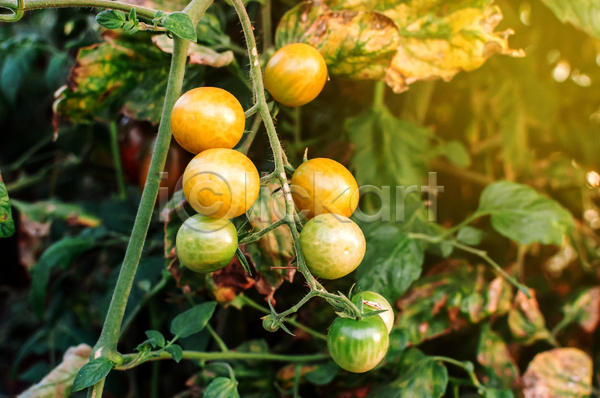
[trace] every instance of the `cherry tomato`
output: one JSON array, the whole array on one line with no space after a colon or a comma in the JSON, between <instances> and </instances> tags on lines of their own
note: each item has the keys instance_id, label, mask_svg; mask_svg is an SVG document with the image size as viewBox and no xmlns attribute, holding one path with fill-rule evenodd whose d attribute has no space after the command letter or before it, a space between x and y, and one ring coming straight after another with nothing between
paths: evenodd
<instances>
[{"instance_id":1,"label":"cherry tomato","mask_svg":"<svg viewBox=\"0 0 600 398\"><path fill-rule=\"evenodd\" d=\"M239 141L243 134L245 126L245 118L243 109L238 100L231 94L223 89L211 87L203 87L190 90L181 96L174 106L171 117L171 127L173 135L179 144L186 150L195 154L211 148L233 148Z\"/></svg>"},{"instance_id":2,"label":"cherry tomato","mask_svg":"<svg viewBox=\"0 0 600 398\"><path fill-rule=\"evenodd\" d=\"M305 104L316 98L322 90L327 80L327 66L323 57L317 50L308 44L296 43L284 46L275 53L266 65L264 79L266 88L276 101L290 107L297 107Z\"/></svg>"},{"instance_id":3,"label":"cherry tomato","mask_svg":"<svg viewBox=\"0 0 600 398\"><path fill-rule=\"evenodd\" d=\"M362 294L363 306L363 312L366 313L381 310L388 310L379 314L387 327L388 333L392 330L394 323L394 310L388 301L381 295L375 292L369 291L366 291L355 294L352 298L352 300L356 305Z\"/></svg>"},{"instance_id":4,"label":"cherry tomato","mask_svg":"<svg viewBox=\"0 0 600 398\"><path fill-rule=\"evenodd\" d=\"M308 268L314 275L326 279L335 279L343 277L357 268L365 255L366 244L364 235L360 228L351 220L343 216L328 214L323 214L312 219L305 225L300 235L300 243Z\"/></svg>"},{"instance_id":5,"label":"cherry tomato","mask_svg":"<svg viewBox=\"0 0 600 398\"><path fill-rule=\"evenodd\" d=\"M351 216L358 205L359 195L357 182L352 174L341 164L331 159L323 158L315 158L302 163L293 174L291 182L291 190L296 207L309 219L321 214L330 213L343 215L347 217Z\"/></svg>"},{"instance_id":6,"label":"cherry tomato","mask_svg":"<svg viewBox=\"0 0 600 398\"><path fill-rule=\"evenodd\" d=\"M232 259L235 254L238 247L238 239L236 229L232 222L227 219L212 219L198 214L189 218L183 223L178 232L176 238L176 245L177 255L182 265L193 271L201 273L207 273L216 271L226 266Z\"/></svg>"},{"instance_id":7,"label":"cherry tomato","mask_svg":"<svg viewBox=\"0 0 600 398\"><path fill-rule=\"evenodd\" d=\"M217 148L204 151L195 156L188 165L183 175L183 187L185 196L192 207L199 213L214 218L233 218L245 213L257 199L260 189L260 179L256 168L250 159L240 152L230 149Z\"/></svg>"},{"instance_id":8,"label":"cherry tomato","mask_svg":"<svg viewBox=\"0 0 600 398\"><path fill-rule=\"evenodd\" d=\"M359 373L363 373L373 369L382 360L386 353L389 345L389 339L386 326L382 319L378 315L360 320L340 317L336 318L330 327L327 334L327 343L329 352L333 360L342 368L350 372Z\"/></svg>"}]
</instances>

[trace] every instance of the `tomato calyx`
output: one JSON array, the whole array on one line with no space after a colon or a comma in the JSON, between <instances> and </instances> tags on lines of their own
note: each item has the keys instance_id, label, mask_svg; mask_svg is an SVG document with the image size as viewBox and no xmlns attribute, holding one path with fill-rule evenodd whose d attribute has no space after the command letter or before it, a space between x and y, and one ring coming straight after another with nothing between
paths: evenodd
<instances>
[{"instance_id":1,"label":"tomato calyx","mask_svg":"<svg viewBox=\"0 0 600 398\"><path fill-rule=\"evenodd\" d=\"M270 299L268 303L271 311L271 314L265 316L261 318L263 321L263 327L266 331L271 332L275 332L281 328L281 329L292 336L295 336L284 324L285 317L278 314L277 313L272 305Z\"/></svg>"}]
</instances>

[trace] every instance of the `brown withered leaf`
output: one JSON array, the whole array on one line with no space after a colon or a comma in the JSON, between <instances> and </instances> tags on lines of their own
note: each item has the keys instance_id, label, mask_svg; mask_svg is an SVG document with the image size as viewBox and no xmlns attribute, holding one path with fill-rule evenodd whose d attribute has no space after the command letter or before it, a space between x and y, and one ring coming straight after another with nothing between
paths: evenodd
<instances>
[{"instance_id":1,"label":"brown withered leaf","mask_svg":"<svg viewBox=\"0 0 600 398\"><path fill-rule=\"evenodd\" d=\"M188 51L189 64L206 65L214 67L223 67L228 65L234 61L234 55L232 51L227 51L220 53L208 47L195 43L190 43ZM152 41L161 51L172 54L174 49L173 39L170 38L166 35L156 35L152 37Z\"/></svg>"},{"instance_id":2,"label":"brown withered leaf","mask_svg":"<svg viewBox=\"0 0 600 398\"><path fill-rule=\"evenodd\" d=\"M569 303L565 305L564 310L565 317L579 323L584 331L591 334L597 327L600 320L600 287L593 287L579 292Z\"/></svg>"},{"instance_id":3,"label":"brown withered leaf","mask_svg":"<svg viewBox=\"0 0 600 398\"><path fill-rule=\"evenodd\" d=\"M315 1L302 3L293 8L284 15L277 28L276 43L278 47L295 42L305 42L317 48L326 60L330 74L359 79L381 79L395 54L400 41L400 35L393 22L387 17L380 13L365 11L358 11L340 9L332 10L324 3Z\"/></svg>"},{"instance_id":4,"label":"brown withered leaf","mask_svg":"<svg viewBox=\"0 0 600 398\"><path fill-rule=\"evenodd\" d=\"M552 350L543 352L535 356L523 376L523 393L525 398L580 398L592 396L592 360L587 354L580 350L573 348L557 348Z\"/></svg>"},{"instance_id":5,"label":"brown withered leaf","mask_svg":"<svg viewBox=\"0 0 600 398\"><path fill-rule=\"evenodd\" d=\"M63 361L39 382L20 394L17 398L65 398L70 396L72 385L76 375L83 366L88 362L91 351L91 347L85 344L82 344L75 347L70 347L63 356Z\"/></svg>"},{"instance_id":6,"label":"brown withered leaf","mask_svg":"<svg viewBox=\"0 0 600 398\"><path fill-rule=\"evenodd\" d=\"M251 208L248 213L248 218L255 231L259 231L280 220L285 216L285 201L281 190L273 193L279 186L274 183L270 183L261 188L259 196ZM266 263L264 267L259 267L260 271L265 271L271 267L285 267L290 265L294 257L293 241L290 230L287 226L283 225L261 237L258 243L261 253L263 254L262 259ZM291 282L294 274L293 270L286 273L289 281Z\"/></svg>"},{"instance_id":7,"label":"brown withered leaf","mask_svg":"<svg viewBox=\"0 0 600 398\"><path fill-rule=\"evenodd\" d=\"M294 42L304 42L312 45L322 53L326 60L330 73L357 79L384 80L396 92L406 91L409 85L419 80L442 79L449 82L460 70L470 71L478 68L491 56L497 53L517 57L525 56L524 51L509 49L508 37L513 31L493 32L502 18L501 10L489 0L479 1L473 0L450 3L433 0L386 1L362 0L326 0L302 3L285 14L277 29L277 47Z\"/></svg>"},{"instance_id":8,"label":"brown withered leaf","mask_svg":"<svg viewBox=\"0 0 600 398\"><path fill-rule=\"evenodd\" d=\"M19 218L20 220L18 234L18 240L20 263L28 269L29 269L35 265L39 256L44 248L44 238L48 236L50 232L51 222L40 223L32 220L24 213L20 213Z\"/></svg>"},{"instance_id":9,"label":"brown withered leaf","mask_svg":"<svg viewBox=\"0 0 600 398\"><path fill-rule=\"evenodd\" d=\"M398 339L400 346L417 344L423 341L437 337L458 329L469 323L476 323L492 316L502 315L509 311L512 299L512 293L511 286L502 278L497 278L489 282L484 278L485 266L472 267L463 262L451 260L447 262L451 267L444 267L442 272L419 279L397 304L400 309L395 328L394 339Z\"/></svg>"},{"instance_id":10,"label":"brown withered leaf","mask_svg":"<svg viewBox=\"0 0 600 398\"><path fill-rule=\"evenodd\" d=\"M546 327L545 320L539 309L534 290L530 289L531 298L527 298L520 290L517 294L513 306L509 312L508 319L509 327L514 338L521 343L527 345L539 340L547 340L552 341L552 336Z\"/></svg>"}]
</instances>

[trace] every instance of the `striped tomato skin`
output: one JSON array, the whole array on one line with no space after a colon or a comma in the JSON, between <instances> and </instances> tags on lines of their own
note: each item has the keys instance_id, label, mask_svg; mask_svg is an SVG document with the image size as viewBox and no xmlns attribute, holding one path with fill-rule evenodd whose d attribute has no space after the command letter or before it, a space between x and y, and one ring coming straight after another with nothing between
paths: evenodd
<instances>
[{"instance_id":1,"label":"striped tomato skin","mask_svg":"<svg viewBox=\"0 0 600 398\"><path fill-rule=\"evenodd\" d=\"M351 318L344 318L340 317L336 318L330 327L327 336L327 343L329 352L333 360L342 368L350 372L359 373L363 373L373 369L382 360L386 353L389 345L389 340L387 328L383 320L378 316L373 316L359 321Z\"/></svg>"}]
</instances>

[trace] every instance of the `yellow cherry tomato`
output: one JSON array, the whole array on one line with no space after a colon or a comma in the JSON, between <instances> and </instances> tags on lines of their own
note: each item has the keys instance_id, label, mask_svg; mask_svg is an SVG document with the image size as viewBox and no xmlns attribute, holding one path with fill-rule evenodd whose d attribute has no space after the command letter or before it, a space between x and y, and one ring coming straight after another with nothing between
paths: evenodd
<instances>
[{"instance_id":1,"label":"yellow cherry tomato","mask_svg":"<svg viewBox=\"0 0 600 398\"><path fill-rule=\"evenodd\" d=\"M307 222L300 235L300 242L307 266L314 275L326 279L338 279L355 270L360 264L364 257L366 249L366 241L363 233L356 223L343 216L330 214L322 214Z\"/></svg>"},{"instance_id":2,"label":"yellow cherry tomato","mask_svg":"<svg viewBox=\"0 0 600 398\"><path fill-rule=\"evenodd\" d=\"M233 148L239 141L243 134L245 126L245 118L243 108L237 99L231 94L223 89L211 87L202 87L190 90L181 96L174 106L171 118L171 128L174 137L181 147L192 153L196 154L207 149L218 148Z\"/></svg>"},{"instance_id":3,"label":"yellow cherry tomato","mask_svg":"<svg viewBox=\"0 0 600 398\"><path fill-rule=\"evenodd\" d=\"M341 164L331 159L325 158L315 158L302 163L293 174L291 182L291 190L296 207L309 219L321 214L330 213L342 215L350 217L358 205L359 195L357 182L352 174Z\"/></svg>"},{"instance_id":4,"label":"yellow cherry tomato","mask_svg":"<svg viewBox=\"0 0 600 398\"><path fill-rule=\"evenodd\" d=\"M322 90L327 80L327 66L323 57L317 50L308 44L300 43L293 43L285 46L278 50L269 61L266 66L264 79L266 88L276 101L290 107L302 106L316 98Z\"/></svg>"},{"instance_id":5,"label":"yellow cherry tomato","mask_svg":"<svg viewBox=\"0 0 600 398\"><path fill-rule=\"evenodd\" d=\"M187 166L183 176L183 188L185 196L192 207L199 213L212 218L233 218L245 213L257 199L260 189L260 179L256 168L250 159L240 152L230 149L218 148L204 151L195 156Z\"/></svg>"}]
</instances>

